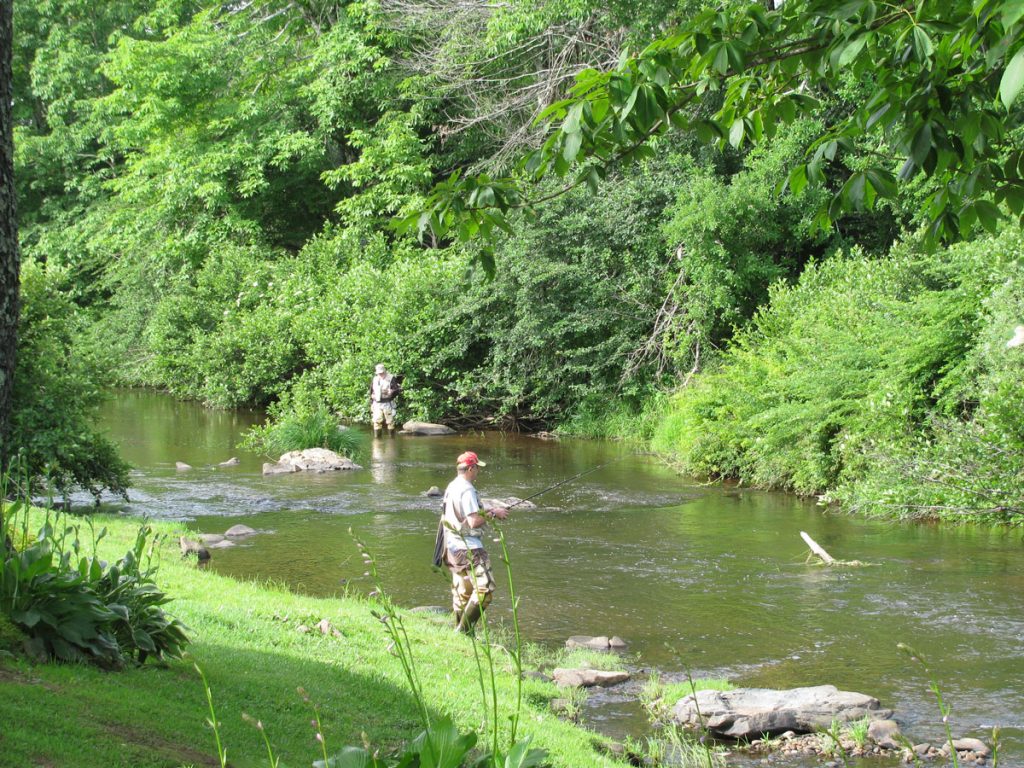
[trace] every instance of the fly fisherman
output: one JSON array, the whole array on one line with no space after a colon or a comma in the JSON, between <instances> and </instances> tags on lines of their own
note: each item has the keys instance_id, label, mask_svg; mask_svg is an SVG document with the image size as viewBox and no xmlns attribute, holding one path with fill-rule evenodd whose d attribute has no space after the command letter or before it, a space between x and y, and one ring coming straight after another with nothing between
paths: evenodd
<instances>
[{"instance_id":1,"label":"fly fisherman","mask_svg":"<svg viewBox=\"0 0 1024 768\"><path fill-rule=\"evenodd\" d=\"M394 437L395 431L396 408L394 400L401 391L401 384L394 375L388 372L384 364L377 364L375 368L375 374L371 379L369 391L371 404L372 425L374 437L380 437L385 423L390 434Z\"/></svg>"},{"instance_id":2,"label":"fly fisherman","mask_svg":"<svg viewBox=\"0 0 1024 768\"><path fill-rule=\"evenodd\" d=\"M495 587L488 555L483 546L482 540L487 519L505 520L509 511L501 506L482 510L478 494L474 486L480 467L486 466L474 452L464 452L457 458L457 476L448 485L445 493L443 518L445 551L444 561L452 576L452 602L456 626L460 631L470 632L491 599Z\"/></svg>"}]
</instances>

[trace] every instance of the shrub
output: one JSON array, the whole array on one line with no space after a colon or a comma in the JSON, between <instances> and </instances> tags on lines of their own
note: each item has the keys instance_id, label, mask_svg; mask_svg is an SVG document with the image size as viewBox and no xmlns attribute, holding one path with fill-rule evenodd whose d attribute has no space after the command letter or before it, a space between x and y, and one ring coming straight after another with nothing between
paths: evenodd
<instances>
[{"instance_id":1,"label":"shrub","mask_svg":"<svg viewBox=\"0 0 1024 768\"><path fill-rule=\"evenodd\" d=\"M18 345L12 406L11 437L12 453L19 453L22 470L30 476L38 488L48 478L63 494L79 486L98 498L104 489L124 495L129 484L128 466L118 455L115 446L91 425L96 408L106 396L101 386L110 371L78 345L85 320L66 294L61 291L63 274L32 261L26 261L21 270L22 303L18 332Z\"/></svg>"},{"instance_id":2,"label":"shrub","mask_svg":"<svg viewBox=\"0 0 1024 768\"><path fill-rule=\"evenodd\" d=\"M353 459L362 449L362 442L358 434L339 425L334 415L323 405L310 409L287 410L274 416L281 408L272 409L271 419L265 425L253 427L245 436L244 443L248 448L276 457L287 452L312 448L324 448Z\"/></svg>"},{"instance_id":3,"label":"shrub","mask_svg":"<svg viewBox=\"0 0 1024 768\"><path fill-rule=\"evenodd\" d=\"M3 523L0 541L9 535L14 547L4 550L0 573L0 613L28 637L28 647L38 655L63 661L89 661L115 669L134 659L141 663L151 656L158 659L179 657L188 641L183 624L165 614L160 607L169 599L155 584L149 553L156 541L150 541L151 529L142 525L133 549L109 568L95 553L95 546L106 534L104 529L94 538L92 554L83 554L80 525L69 525L65 515L49 516L34 541L28 538L28 506L24 501L8 505L0 499L0 519ZM19 513L23 517L18 531Z\"/></svg>"}]
</instances>

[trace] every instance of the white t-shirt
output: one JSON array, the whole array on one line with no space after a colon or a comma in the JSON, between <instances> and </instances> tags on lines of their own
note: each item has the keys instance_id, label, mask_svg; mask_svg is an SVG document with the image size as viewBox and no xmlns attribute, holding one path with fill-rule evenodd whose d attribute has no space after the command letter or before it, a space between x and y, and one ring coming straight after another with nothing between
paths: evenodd
<instances>
[{"instance_id":1,"label":"white t-shirt","mask_svg":"<svg viewBox=\"0 0 1024 768\"><path fill-rule=\"evenodd\" d=\"M470 528L467 518L472 514L481 514L481 506L476 488L462 475L458 475L447 487L445 494L444 518L445 522L445 544L447 548L460 550L467 549L483 549L482 528ZM455 514L456 503L461 514L461 518Z\"/></svg>"}]
</instances>

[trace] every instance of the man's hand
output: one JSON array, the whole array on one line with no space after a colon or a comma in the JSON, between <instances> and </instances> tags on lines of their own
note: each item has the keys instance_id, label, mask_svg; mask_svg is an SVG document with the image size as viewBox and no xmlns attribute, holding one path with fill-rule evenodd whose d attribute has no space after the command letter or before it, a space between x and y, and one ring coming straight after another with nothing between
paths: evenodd
<instances>
[{"instance_id":1,"label":"man's hand","mask_svg":"<svg viewBox=\"0 0 1024 768\"><path fill-rule=\"evenodd\" d=\"M503 520L507 518L508 514L508 509L501 507L495 507L488 510L489 515L498 519Z\"/></svg>"}]
</instances>

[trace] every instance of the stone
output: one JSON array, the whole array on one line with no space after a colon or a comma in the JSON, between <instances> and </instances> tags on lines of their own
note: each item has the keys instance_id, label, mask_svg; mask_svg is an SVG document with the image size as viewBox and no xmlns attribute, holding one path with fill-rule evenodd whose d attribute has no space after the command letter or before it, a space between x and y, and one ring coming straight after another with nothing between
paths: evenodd
<instances>
[{"instance_id":1,"label":"stone","mask_svg":"<svg viewBox=\"0 0 1024 768\"><path fill-rule=\"evenodd\" d=\"M331 471L354 470L363 468L347 458L327 449L321 448L312 448L299 451L293 451L283 454L279 459L277 463L285 466L289 465L300 471L316 472L318 473Z\"/></svg>"},{"instance_id":2,"label":"stone","mask_svg":"<svg viewBox=\"0 0 1024 768\"><path fill-rule=\"evenodd\" d=\"M830 685L782 690L755 688L743 688L730 691L700 691L680 699L673 709L672 717L675 722L700 728L702 716L705 725L714 735L747 740L791 730L801 734L829 728L833 720L843 723L849 723L866 717L873 720L889 719L892 714L891 710L883 709L877 699L861 693L842 691Z\"/></svg>"},{"instance_id":3,"label":"stone","mask_svg":"<svg viewBox=\"0 0 1024 768\"><path fill-rule=\"evenodd\" d=\"M206 545L216 544L224 541L224 535L212 533L199 534L199 539Z\"/></svg>"},{"instance_id":4,"label":"stone","mask_svg":"<svg viewBox=\"0 0 1024 768\"><path fill-rule=\"evenodd\" d=\"M200 562L210 560L210 553L201 543L190 539L184 536L179 537L179 545L182 553L182 557L186 557L190 555L194 554Z\"/></svg>"},{"instance_id":5,"label":"stone","mask_svg":"<svg viewBox=\"0 0 1024 768\"><path fill-rule=\"evenodd\" d=\"M875 720L870 723L868 727L867 736L872 742L885 749L897 749L902 746L897 737L901 734L898 725L894 720Z\"/></svg>"},{"instance_id":6,"label":"stone","mask_svg":"<svg viewBox=\"0 0 1024 768\"><path fill-rule=\"evenodd\" d=\"M556 714L560 714L566 712L570 707L570 701L566 698L555 698L550 701L549 706L552 712Z\"/></svg>"},{"instance_id":7,"label":"stone","mask_svg":"<svg viewBox=\"0 0 1024 768\"><path fill-rule=\"evenodd\" d=\"M409 434L430 436L455 434L455 430L444 425L417 421L408 421L403 424L402 433Z\"/></svg>"},{"instance_id":8,"label":"stone","mask_svg":"<svg viewBox=\"0 0 1024 768\"><path fill-rule=\"evenodd\" d=\"M264 476L273 475L288 474L298 472L298 468L292 465L284 465L277 463L264 463L262 469L262 473Z\"/></svg>"},{"instance_id":9,"label":"stone","mask_svg":"<svg viewBox=\"0 0 1024 768\"><path fill-rule=\"evenodd\" d=\"M296 631L301 634L308 634L311 630L307 625L301 624L296 627Z\"/></svg>"},{"instance_id":10,"label":"stone","mask_svg":"<svg viewBox=\"0 0 1024 768\"><path fill-rule=\"evenodd\" d=\"M218 464L219 467L229 467L236 466L240 464L240 460L236 457L231 458Z\"/></svg>"},{"instance_id":11,"label":"stone","mask_svg":"<svg viewBox=\"0 0 1024 768\"><path fill-rule=\"evenodd\" d=\"M533 434L532 436L538 439L545 440L558 440L559 438L556 434L546 431L541 431Z\"/></svg>"},{"instance_id":12,"label":"stone","mask_svg":"<svg viewBox=\"0 0 1024 768\"><path fill-rule=\"evenodd\" d=\"M438 486L431 486L425 493L426 496L431 497L440 497L444 494Z\"/></svg>"},{"instance_id":13,"label":"stone","mask_svg":"<svg viewBox=\"0 0 1024 768\"><path fill-rule=\"evenodd\" d=\"M190 470L194 468L186 463L178 461L175 465L177 471L181 471Z\"/></svg>"},{"instance_id":14,"label":"stone","mask_svg":"<svg viewBox=\"0 0 1024 768\"><path fill-rule=\"evenodd\" d=\"M224 535L227 537L240 537L253 535L258 532L254 529L245 525L237 524L227 530Z\"/></svg>"},{"instance_id":15,"label":"stone","mask_svg":"<svg viewBox=\"0 0 1024 768\"><path fill-rule=\"evenodd\" d=\"M913 746L913 752L917 755L921 757L927 756L931 749L931 745L927 743L921 743Z\"/></svg>"},{"instance_id":16,"label":"stone","mask_svg":"<svg viewBox=\"0 0 1024 768\"><path fill-rule=\"evenodd\" d=\"M222 549L231 548L235 546L235 542L227 539L223 539L221 540L207 545L208 549Z\"/></svg>"},{"instance_id":17,"label":"stone","mask_svg":"<svg viewBox=\"0 0 1024 768\"><path fill-rule=\"evenodd\" d=\"M612 649L623 649L627 647L627 643L623 639L618 636L612 636L609 641L609 647Z\"/></svg>"},{"instance_id":18,"label":"stone","mask_svg":"<svg viewBox=\"0 0 1024 768\"><path fill-rule=\"evenodd\" d=\"M978 739L972 738L959 738L953 740L953 746L958 752L967 751L973 752L978 755L987 756L990 754L990 749L985 743Z\"/></svg>"},{"instance_id":19,"label":"stone","mask_svg":"<svg viewBox=\"0 0 1024 768\"><path fill-rule=\"evenodd\" d=\"M320 621L317 625L317 629L324 635L328 635L335 631L330 621L325 618Z\"/></svg>"},{"instance_id":20,"label":"stone","mask_svg":"<svg viewBox=\"0 0 1024 768\"><path fill-rule=\"evenodd\" d=\"M593 687L598 686L605 687L626 681L631 677L627 671L614 671L583 669L575 669L557 668L552 671L552 677L556 685L563 688L572 687Z\"/></svg>"},{"instance_id":21,"label":"stone","mask_svg":"<svg viewBox=\"0 0 1024 768\"><path fill-rule=\"evenodd\" d=\"M483 499L481 503L486 510L495 506L509 508L515 506L517 510L522 509L536 509L537 505L531 502L514 497L496 498L491 498Z\"/></svg>"},{"instance_id":22,"label":"stone","mask_svg":"<svg viewBox=\"0 0 1024 768\"><path fill-rule=\"evenodd\" d=\"M565 643L565 647L569 649L580 648L584 648L594 650L608 650L610 646L608 636L597 636L597 637L577 635L578 636L570 636Z\"/></svg>"}]
</instances>

